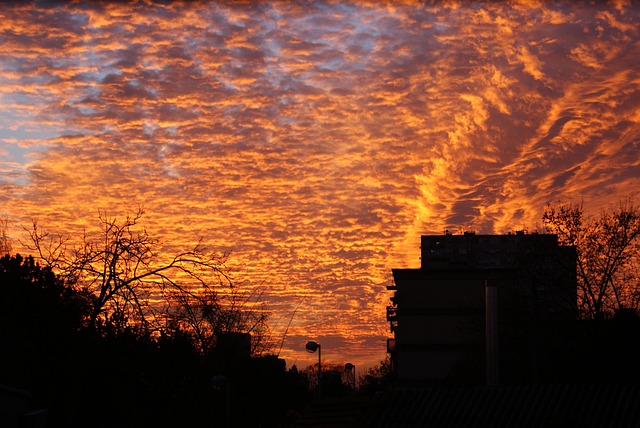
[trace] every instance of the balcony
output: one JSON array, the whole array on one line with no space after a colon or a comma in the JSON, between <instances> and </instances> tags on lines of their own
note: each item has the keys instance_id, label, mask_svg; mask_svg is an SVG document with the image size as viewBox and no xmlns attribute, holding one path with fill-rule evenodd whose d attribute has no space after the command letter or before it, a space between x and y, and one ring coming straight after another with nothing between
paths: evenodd
<instances>
[{"instance_id":1,"label":"balcony","mask_svg":"<svg viewBox=\"0 0 640 428\"><path fill-rule=\"evenodd\" d=\"M396 321L397 319L397 307L395 306L391 306L391 305L386 307L386 313L387 321Z\"/></svg>"},{"instance_id":2,"label":"balcony","mask_svg":"<svg viewBox=\"0 0 640 428\"><path fill-rule=\"evenodd\" d=\"M396 340L394 339L387 339L387 353L391 353L390 354L394 352L396 347Z\"/></svg>"}]
</instances>

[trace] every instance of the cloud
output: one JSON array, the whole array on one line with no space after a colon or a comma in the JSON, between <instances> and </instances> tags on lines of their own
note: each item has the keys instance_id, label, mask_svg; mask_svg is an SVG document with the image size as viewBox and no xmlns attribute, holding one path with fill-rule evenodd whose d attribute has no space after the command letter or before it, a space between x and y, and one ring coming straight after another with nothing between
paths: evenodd
<instances>
[{"instance_id":1,"label":"cloud","mask_svg":"<svg viewBox=\"0 0 640 428\"><path fill-rule=\"evenodd\" d=\"M637 4L512 3L444 4L341 2L259 2L248 4L200 2L192 4L114 3L66 4L53 8L6 6L0 28L0 135L2 200L16 229L37 217L42 227L67 234L95 226L98 208L122 217L144 204L149 231L158 235L169 249L193 245L203 236L205 246L233 252L228 267L245 287L261 286L276 319L285 319L303 299L307 310L297 312L289 330L293 338L324 338L345 355L374 363L384 356L386 290L390 268L419 265L419 234L466 230L492 234L535 225L547 201L585 197L605 203L613 196L628 193L638 186L639 98ZM290 358L298 358L299 346L291 344L282 351Z\"/></svg>"}]
</instances>

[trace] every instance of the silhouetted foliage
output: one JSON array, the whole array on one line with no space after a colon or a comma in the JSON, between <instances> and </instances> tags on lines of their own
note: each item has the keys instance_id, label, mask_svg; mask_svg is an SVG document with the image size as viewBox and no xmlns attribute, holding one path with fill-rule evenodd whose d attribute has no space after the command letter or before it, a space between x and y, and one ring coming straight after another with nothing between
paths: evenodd
<instances>
[{"instance_id":1,"label":"silhouetted foliage","mask_svg":"<svg viewBox=\"0 0 640 428\"><path fill-rule=\"evenodd\" d=\"M37 406L47 406L65 397L65 391L58 390L59 385L66 385L70 382L69 374L73 367L71 360L81 356L74 351L81 349L77 340L81 335L83 316L88 307L88 302L82 296L65 286L61 280L55 276L49 268L39 266L32 257L13 256L5 255L0 260L0 342L2 351L0 355L0 384L28 390L37 397Z\"/></svg>"},{"instance_id":2,"label":"silhouetted foliage","mask_svg":"<svg viewBox=\"0 0 640 428\"><path fill-rule=\"evenodd\" d=\"M167 323L164 330L173 329L191 333L194 343L203 355L207 355L216 347L221 336L239 332L252 334L251 355L259 355L267 351L269 343L266 338L268 334L267 315L266 311L252 308L253 293L242 294L236 289L232 289L225 293L221 294L209 288L205 288L199 292L191 292L187 293L181 290L175 290L166 294L166 301L168 305L165 309L164 314Z\"/></svg>"},{"instance_id":3,"label":"silhouetted foliage","mask_svg":"<svg viewBox=\"0 0 640 428\"><path fill-rule=\"evenodd\" d=\"M120 222L101 213L99 218L102 232L99 238L82 235L80 244L72 247L70 237L53 237L34 226L31 232L32 247L45 266L40 266L33 257L6 256L1 259L0 286L0 342L2 346L0 384L30 391L36 399L32 405L49 409L49 426L84 426L183 426L224 424L224 414L233 415L234 426L279 426L289 410L300 410L311 396L304 375L294 371L286 372L284 361L272 356L251 357L266 352L267 312L255 305L261 296L235 288L224 267L227 255L207 252L199 247L170 256L160 254L161 245L139 223L142 210ZM226 394L222 395L212 387L212 377L222 375L229 380Z\"/></svg>"},{"instance_id":4,"label":"silhouetted foliage","mask_svg":"<svg viewBox=\"0 0 640 428\"><path fill-rule=\"evenodd\" d=\"M197 287L213 292L212 286L232 287L231 281L223 269L227 254L218 255L204 251L199 246L172 256L166 256L159 253L160 242L150 237L145 228L138 224L144 212L140 208L135 216L128 216L122 223L100 212L101 237L92 239L85 234L77 247L67 248L69 238L51 237L48 233L39 231L35 222L30 233L32 244L29 249L36 251L42 260L66 282L88 297L93 305L87 321L90 327L109 324L111 328L119 329L135 327L141 331L148 330L153 319L160 308L149 304L150 300L163 298L166 291L193 294L198 293Z\"/></svg>"},{"instance_id":5,"label":"silhouetted foliage","mask_svg":"<svg viewBox=\"0 0 640 428\"><path fill-rule=\"evenodd\" d=\"M52 427L102 426L106 427L223 426L226 409L230 410L235 426L280 426L289 411L302 409L310 397L304 376L295 370L286 371L284 361L272 356L251 359L249 348L244 354L232 353L231 348L217 347L207 355L203 355L191 332L177 328L146 332L134 326L114 326L108 323L98 330L85 322L95 309L86 294L67 284L47 266L40 267L32 257L8 256L0 257L0 384L29 391L34 397L33 408L46 408L49 412L48 425ZM228 378L230 387L228 396L212 388L212 377L221 374Z\"/></svg>"},{"instance_id":6,"label":"silhouetted foliage","mask_svg":"<svg viewBox=\"0 0 640 428\"><path fill-rule=\"evenodd\" d=\"M213 348L219 335L234 332L252 333L255 354L266 351L268 330L266 310L254 308L253 293L240 292L226 272L225 265L228 255L207 251L199 246L170 256L160 253L161 243L150 236L140 222L143 212L141 208L134 216L128 216L121 222L103 213L98 214L101 231L98 237L82 236L78 245L71 247L71 237L54 236L39 230L35 221L30 232L30 249L36 251L42 261L62 278L64 282L86 298L93 308L85 316L85 323L89 328L102 330L111 335L135 329L141 335L161 331L178 329L192 335L193 342L204 356Z\"/></svg>"},{"instance_id":7,"label":"silhouetted foliage","mask_svg":"<svg viewBox=\"0 0 640 428\"><path fill-rule=\"evenodd\" d=\"M367 372L359 378L358 385L359 392L363 394L368 395L380 392L386 391L392 383L394 379L394 375L391 358L388 355L385 359L380 361L378 365L370 368Z\"/></svg>"},{"instance_id":8,"label":"silhouetted foliage","mask_svg":"<svg viewBox=\"0 0 640 428\"><path fill-rule=\"evenodd\" d=\"M2 382L14 383L18 386L29 388L36 385L39 381L32 369L40 366L43 356L53 357L53 364L64 364L63 356L67 347L72 345L76 334L82 326L82 316L88 306L85 299L68 288L47 268L40 267L32 257L12 256L6 255L0 258L0 341L2 345L0 368L2 372ZM56 376L53 372L47 375Z\"/></svg>"},{"instance_id":9,"label":"silhouetted foliage","mask_svg":"<svg viewBox=\"0 0 640 428\"><path fill-rule=\"evenodd\" d=\"M575 246L577 254L578 304L582 317L586 319L600 319L612 317L617 311L628 309L638 310L640 306L640 279L639 275L640 261L639 257L640 247L640 208L634 205L630 198L619 204L618 208L602 211L598 217L590 216L585 213L583 204L550 206L546 208L543 218L544 224L549 232L557 234L560 244Z\"/></svg>"}]
</instances>

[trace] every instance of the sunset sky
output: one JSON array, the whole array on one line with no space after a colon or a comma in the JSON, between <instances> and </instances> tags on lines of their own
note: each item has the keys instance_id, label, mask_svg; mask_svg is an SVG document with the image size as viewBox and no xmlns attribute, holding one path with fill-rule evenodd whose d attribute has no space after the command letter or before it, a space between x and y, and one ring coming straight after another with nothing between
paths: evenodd
<instances>
[{"instance_id":1,"label":"sunset sky","mask_svg":"<svg viewBox=\"0 0 640 428\"><path fill-rule=\"evenodd\" d=\"M164 241L166 252L193 246L201 237L208 249L233 252L227 266L238 284L259 294L271 312L273 337L281 337L292 320L280 356L301 368L318 358L304 351L306 340L321 342L323 359L365 367L384 359L389 332L385 314L392 268L418 267L420 234L471 231L493 234L538 227L547 202L583 200L592 213L638 191L640 179L640 2L404 2L324 1L286 2L141 2L126 4L111 2L13 2L0 6L0 213L7 218L15 252L24 252L25 231L34 219L48 232L76 235L96 227L99 209L120 218L144 205L148 233Z\"/></svg>"}]
</instances>

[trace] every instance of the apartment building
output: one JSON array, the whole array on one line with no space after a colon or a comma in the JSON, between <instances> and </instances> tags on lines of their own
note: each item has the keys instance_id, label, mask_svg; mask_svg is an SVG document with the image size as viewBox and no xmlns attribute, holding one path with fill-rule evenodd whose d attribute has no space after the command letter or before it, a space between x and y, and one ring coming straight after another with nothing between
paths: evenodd
<instances>
[{"instance_id":1,"label":"apartment building","mask_svg":"<svg viewBox=\"0 0 640 428\"><path fill-rule=\"evenodd\" d=\"M575 260L574 247L559 246L556 235L516 232L505 235L480 235L473 233L421 236L421 267L412 269L392 269L395 284L387 288L394 292L386 312L393 337L387 341L399 385L487 384L534 382L543 377L554 360L553 353L559 348L562 337L558 331L577 318Z\"/></svg>"}]
</instances>

